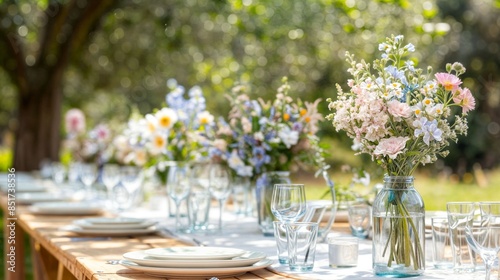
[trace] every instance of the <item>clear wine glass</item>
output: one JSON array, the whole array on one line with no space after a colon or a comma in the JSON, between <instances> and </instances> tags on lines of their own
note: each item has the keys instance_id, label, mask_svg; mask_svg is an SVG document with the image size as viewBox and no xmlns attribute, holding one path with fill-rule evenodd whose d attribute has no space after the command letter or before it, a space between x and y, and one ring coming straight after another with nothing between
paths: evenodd
<instances>
[{"instance_id":1,"label":"clear wine glass","mask_svg":"<svg viewBox=\"0 0 500 280\"><path fill-rule=\"evenodd\" d=\"M176 231L181 231L181 229L179 209L182 201L186 199L190 192L190 171L188 166L179 164L178 165L170 167L172 169L170 171L171 179L167 185L167 193L172 199L176 205L175 215L176 225Z\"/></svg>"},{"instance_id":2,"label":"clear wine glass","mask_svg":"<svg viewBox=\"0 0 500 280\"><path fill-rule=\"evenodd\" d=\"M484 261L486 274L484 279L489 280L490 278L492 267L494 264L498 264L499 260L500 246L500 202L482 202L479 203L481 215L480 217L480 221L467 224L465 228L465 233L467 242L474 252L478 253Z\"/></svg>"},{"instance_id":3,"label":"clear wine glass","mask_svg":"<svg viewBox=\"0 0 500 280\"><path fill-rule=\"evenodd\" d=\"M286 223L291 223L295 222L301 218L305 214L306 210L306 204L305 193L303 184L274 184L271 202L271 211L275 216L279 220Z\"/></svg>"},{"instance_id":4,"label":"clear wine glass","mask_svg":"<svg viewBox=\"0 0 500 280\"><path fill-rule=\"evenodd\" d=\"M80 179L85 186L87 199L92 199L93 197L92 185L94 184L97 178L97 175L98 169L96 164L88 163L84 163L80 164L80 170L79 175Z\"/></svg>"},{"instance_id":5,"label":"clear wine glass","mask_svg":"<svg viewBox=\"0 0 500 280\"><path fill-rule=\"evenodd\" d=\"M112 196L114 187L120 182L120 167L116 164L105 164L103 168L102 179L103 184L106 186L108 198L108 201L111 207L113 207L113 201Z\"/></svg>"},{"instance_id":6,"label":"clear wine glass","mask_svg":"<svg viewBox=\"0 0 500 280\"><path fill-rule=\"evenodd\" d=\"M209 168L209 187L211 194L218 202L219 209L218 228L219 231L222 231L222 214L224 207L226 201L231 192L231 184L230 180L231 176L229 169L225 166L220 164L211 164Z\"/></svg>"},{"instance_id":7,"label":"clear wine glass","mask_svg":"<svg viewBox=\"0 0 500 280\"><path fill-rule=\"evenodd\" d=\"M80 169L81 163L79 162L72 162L69 164L67 178L68 178L68 182L74 186L74 184L77 184L79 179L80 173Z\"/></svg>"},{"instance_id":8,"label":"clear wine glass","mask_svg":"<svg viewBox=\"0 0 500 280\"><path fill-rule=\"evenodd\" d=\"M52 179L55 184L59 186L64 182L66 175L66 168L62 163L58 162L53 162L51 163L51 167L52 173L51 171L52 177Z\"/></svg>"},{"instance_id":9,"label":"clear wine glass","mask_svg":"<svg viewBox=\"0 0 500 280\"><path fill-rule=\"evenodd\" d=\"M142 168L135 166L122 166L120 169L120 182L124 189L125 193L121 194L127 197L120 203L119 207L122 211L129 208L135 203L136 194L138 193L143 180Z\"/></svg>"}]
</instances>

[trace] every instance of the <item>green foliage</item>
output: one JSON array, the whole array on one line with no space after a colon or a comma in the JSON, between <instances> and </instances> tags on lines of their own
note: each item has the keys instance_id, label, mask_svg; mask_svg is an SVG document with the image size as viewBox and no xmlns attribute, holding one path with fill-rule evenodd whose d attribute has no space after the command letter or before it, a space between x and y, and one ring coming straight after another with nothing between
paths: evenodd
<instances>
[{"instance_id":1,"label":"green foliage","mask_svg":"<svg viewBox=\"0 0 500 280\"><path fill-rule=\"evenodd\" d=\"M9 149L4 147L5 148L0 147L0 172L7 172L8 168L12 167L11 166L12 160L12 150Z\"/></svg>"},{"instance_id":2,"label":"green foliage","mask_svg":"<svg viewBox=\"0 0 500 280\"><path fill-rule=\"evenodd\" d=\"M200 85L208 98L209 110L226 116L229 109L224 96L236 83L248 84L257 95L267 100L279 85L281 77L287 76L296 95L307 101L329 97L335 98L334 83L344 84L348 77L343 55L346 50L366 60L373 60L379 42L392 34L401 34L417 47L416 61L421 68L431 64L437 70L442 70L442 62L466 58L468 53L490 51L487 56L475 55L463 61L475 83L469 88L487 99L494 94L500 71L495 58L500 57L493 44L496 39L490 36L500 29L498 22L486 22L492 18L498 18L498 9L484 9L485 1L474 1L475 5L468 7L464 1L446 0L379 0L375 1L323 0L286 1L282 0L240 0L228 1L194 0L149 1L138 0L124 0L101 22L102 26L91 34L92 41L73 57L71 66L65 73L63 112L76 106L86 112L93 125L112 118L119 122L127 122L134 106L143 114L160 107L168 90L165 82L169 78L175 78L183 85ZM28 30L23 39L28 45L27 57L37 51L37 40L43 28L43 16L51 14L44 10L49 1L20 1L8 9L22 17L23 32ZM0 72L0 90L2 94L0 105L0 134L15 127L15 122L9 122L15 115L15 90L4 72ZM336 132L325 121L319 133L337 139L342 146L349 147L351 142ZM484 107L485 112L495 111L499 106ZM327 114L326 102L319 110ZM477 157L485 156L486 150L481 150ZM499 123L498 116L488 121ZM491 30L478 33L469 30ZM461 149L451 152L462 155ZM448 54L456 57L448 60Z\"/></svg>"}]
</instances>

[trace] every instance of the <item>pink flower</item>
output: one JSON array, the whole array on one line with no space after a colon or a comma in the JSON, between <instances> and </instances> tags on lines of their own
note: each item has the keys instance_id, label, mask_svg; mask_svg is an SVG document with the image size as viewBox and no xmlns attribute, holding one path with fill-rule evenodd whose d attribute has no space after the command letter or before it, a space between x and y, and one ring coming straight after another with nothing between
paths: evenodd
<instances>
[{"instance_id":1,"label":"pink flower","mask_svg":"<svg viewBox=\"0 0 500 280\"><path fill-rule=\"evenodd\" d=\"M78 109L71 109L66 112L65 119L65 128L67 133L72 134L79 134L84 132L85 130L85 117L82 111Z\"/></svg>"},{"instance_id":2,"label":"pink flower","mask_svg":"<svg viewBox=\"0 0 500 280\"><path fill-rule=\"evenodd\" d=\"M98 142L103 142L107 141L110 137L111 134L107 126L103 124L100 124L96 126L92 132L91 130L91 135L96 138Z\"/></svg>"},{"instance_id":3,"label":"pink flower","mask_svg":"<svg viewBox=\"0 0 500 280\"><path fill-rule=\"evenodd\" d=\"M409 118L412 114L412 110L408 104L406 103L402 103L396 100L392 100L388 102L388 112L398 120L401 118Z\"/></svg>"},{"instance_id":4,"label":"pink flower","mask_svg":"<svg viewBox=\"0 0 500 280\"><path fill-rule=\"evenodd\" d=\"M467 114L467 113L475 108L475 100L472 94L468 88L463 88L465 89L459 89L455 95L453 97L454 102L463 108L462 109L463 114Z\"/></svg>"},{"instance_id":5,"label":"pink flower","mask_svg":"<svg viewBox=\"0 0 500 280\"><path fill-rule=\"evenodd\" d=\"M406 143L409 139L409 137L391 137L389 138L380 140L379 144L376 147L373 154L378 155L389 156L389 158L394 159L401 153L402 153L405 147Z\"/></svg>"},{"instance_id":6,"label":"pink flower","mask_svg":"<svg viewBox=\"0 0 500 280\"><path fill-rule=\"evenodd\" d=\"M435 76L439 84L440 84L446 89L444 90L455 92L458 88L461 83L462 85L462 81L456 76L452 74L444 73L436 73Z\"/></svg>"}]
</instances>

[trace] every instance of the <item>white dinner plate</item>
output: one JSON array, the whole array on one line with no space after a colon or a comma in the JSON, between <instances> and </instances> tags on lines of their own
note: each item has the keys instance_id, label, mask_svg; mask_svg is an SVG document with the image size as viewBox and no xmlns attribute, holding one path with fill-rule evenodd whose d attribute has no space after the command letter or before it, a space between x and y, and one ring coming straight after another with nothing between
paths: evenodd
<instances>
[{"instance_id":1,"label":"white dinner plate","mask_svg":"<svg viewBox=\"0 0 500 280\"><path fill-rule=\"evenodd\" d=\"M230 259L218 260L188 260L166 259L160 259L152 257L144 253L144 249L140 251L134 251L123 254L123 258L143 266L159 267L182 268L218 268L239 267L252 265L265 258L266 254L262 252L247 251L242 255Z\"/></svg>"},{"instance_id":2,"label":"white dinner plate","mask_svg":"<svg viewBox=\"0 0 500 280\"><path fill-rule=\"evenodd\" d=\"M89 218L85 219L87 222L96 225L101 224L110 225L108 224L117 225L122 225L139 224L143 223L148 220L144 219L137 218L117 217L98 217L94 218Z\"/></svg>"},{"instance_id":3,"label":"white dinner plate","mask_svg":"<svg viewBox=\"0 0 500 280\"><path fill-rule=\"evenodd\" d=\"M139 223L114 223L111 217L106 219L110 219L111 222L107 224L105 223L93 223L91 219L81 219L73 221L73 225L74 224L84 229L143 229L148 228L156 224L158 222L154 221L143 220Z\"/></svg>"},{"instance_id":4,"label":"white dinner plate","mask_svg":"<svg viewBox=\"0 0 500 280\"><path fill-rule=\"evenodd\" d=\"M250 266L246 266L225 268L174 268L158 267L142 266L133 262L121 259L120 264L130 269L146 273L153 276L162 277L170 277L190 279L195 279L192 277L199 277L203 279L207 279L207 277L220 277L218 278L236 276L244 274L249 271L253 271L267 267L271 265L273 261L269 259L264 259Z\"/></svg>"},{"instance_id":5,"label":"white dinner plate","mask_svg":"<svg viewBox=\"0 0 500 280\"><path fill-rule=\"evenodd\" d=\"M112 236L116 237L123 236L131 236L146 235L151 234L157 232L157 228L153 226L145 229L91 229L84 229L80 227L72 225L67 225L69 226L62 227L61 230L67 231L83 235L100 236Z\"/></svg>"},{"instance_id":6,"label":"white dinner plate","mask_svg":"<svg viewBox=\"0 0 500 280\"><path fill-rule=\"evenodd\" d=\"M21 204L31 204L41 202L67 201L71 201L72 197L68 195L58 193L40 192L24 192L26 193L21 193L16 195L16 201Z\"/></svg>"},{"instance_id":7,"label":"white dinner plate","mask_svg":"<svg viewBox=\"0 0 500 280\"><path fill-rule=\"evenodd\" d=\"M99 204L95 204L88 202L81 202L48 202L36 203L32 205L28 208L31 212L36 214L57 215L93 215L98 214L102 212L105 206Z\"/></svg>"},{"instance_id":8,"label":"white dinner plate","mask_svg":"<svg viewBox=\"0 0 500 280\"><path fill-rule=\"evenodd\" d=\"M156 248L152 249L144 250L144 254L148 255L155 258L165 259L188 260L218 260L234 258L243 254L247 251L235 248L215 247L206 247L184 246L180 246L178 247L174 247Z\"/></svg>"},{"instance_id":9,"label":"white dinner plate","mask_svg":"<svg viewBox=\"0 0 500 280\"><path fill-rule=\"evenodd\" d=\"M16 192L16 193L33 192L44 192L47 190L45 186L40 185L35 182L14 182L16 183L12 183ZM1 185L1 190L6 193L9 187L9 184L6 183Z\"/></svg>"}]
</instances>

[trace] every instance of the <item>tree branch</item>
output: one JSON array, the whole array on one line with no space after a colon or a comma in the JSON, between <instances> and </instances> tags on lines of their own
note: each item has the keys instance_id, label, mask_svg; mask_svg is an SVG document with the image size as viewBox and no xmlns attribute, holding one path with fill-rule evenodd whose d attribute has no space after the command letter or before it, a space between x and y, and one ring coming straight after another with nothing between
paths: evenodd
<instances>
[{"instance_id":1,"label":"tree branch","mask_svg":"<svg viewBox=\"0 0 500 280\"><path fill-rule=\"evenodd\" d=\"M90 39L89 33L96 28L99 22L103 17L103 15L111 9L116 0L88 0L87 4L77 17L72 26L72 32L68 36L67 40L59 46L59 54L58 59L53 68L54 72L53 78L57 81L57 75L62 75L62 71L68 63L72 53L82 46L84 41Z\"/></svg>"},{"instance_id":2,"label":"tree branch","mask_svg":"<svg viewBox=\"0 0 500 280\"><path fill-rule=\"evenodd\" d=\"M24 58L24 44L16 32L17 26L11 21L9 27L0 26L0 42L4 42L0 44L0 64L2 68L4 68L11 79L12 83L18 87L21 96L27 94L28 90L27 71L27 67ZM7 4L0 9L0 18L5 19L10 19L7 9ZM10 5L14 5L12 2Z\"/></svg>"}]
</instances>

